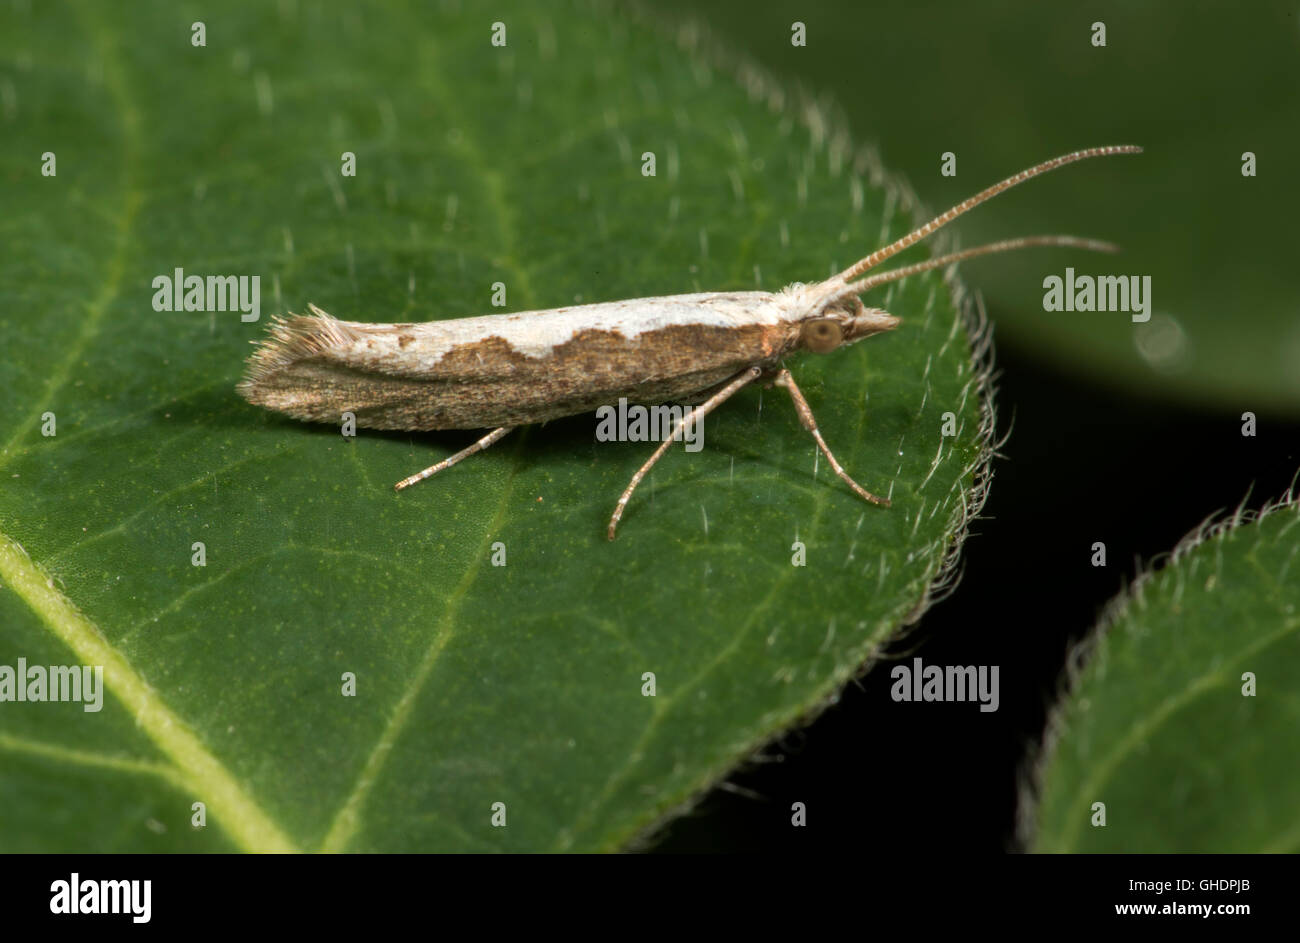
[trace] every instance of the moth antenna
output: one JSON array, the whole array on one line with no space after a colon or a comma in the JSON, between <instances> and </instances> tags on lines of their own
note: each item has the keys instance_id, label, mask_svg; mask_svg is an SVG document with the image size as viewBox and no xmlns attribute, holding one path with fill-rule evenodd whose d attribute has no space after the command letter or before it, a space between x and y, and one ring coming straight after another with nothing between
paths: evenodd
<instances>
[{"instance_id":1,"label":"moth antenna","mask_svg":"<svg viewBox=\"0 0 1300 943\"><path fill-rule=\"evenodd\" d=\"M861 294L877 286L979 256L1027 248L1045 246L1069 247L1102 252L1114 253L1119 251L1119 246L1108 242L1064 235L1024 237L1001 241L952 253L930 260L876 274L849 284L839 294Z\"/></svg>"},{"instance_id":2,"label":"moth antenna","mask_svg":"<svg viewBox=\"0 0 1300 943\"><path fill-rule=\"evenodd\" d=\"M856 278L885 260L915 244L975 207L1014 186L1044 173L1077 161L1098 156L1142 153L1141 146L1103 146L1081 150L1054 158L1022 171L990 187L957 205L888 246L878 249L832 278L847 282Z\"/></svg>"}]
</instances>

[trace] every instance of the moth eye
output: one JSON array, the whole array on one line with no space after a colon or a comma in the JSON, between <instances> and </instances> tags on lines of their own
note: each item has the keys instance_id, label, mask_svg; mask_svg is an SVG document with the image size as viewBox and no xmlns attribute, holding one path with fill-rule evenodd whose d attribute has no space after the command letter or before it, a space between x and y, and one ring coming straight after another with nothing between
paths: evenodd
<instances>
[{"instance_id":1,"label":"moth eye","mask_svg":"<svg viewBox=\"0 0 1300 943\"><path fill-rule=\"evenodd\" d=\"M821 353L829 352L840 345L842 338L842 332L839 324L835 319L824 318L809 321L804 324L801 331L803 344L806 348L814 352Z\"/></svg>"}]
</instances>

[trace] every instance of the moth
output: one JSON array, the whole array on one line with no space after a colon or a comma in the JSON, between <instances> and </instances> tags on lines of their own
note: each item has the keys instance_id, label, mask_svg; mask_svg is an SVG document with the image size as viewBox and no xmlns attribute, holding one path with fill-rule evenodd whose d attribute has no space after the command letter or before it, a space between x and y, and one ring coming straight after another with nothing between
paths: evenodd
<instances>
[{"instance_id":1,"label":"moth","mask_svg":"<svg viewBox=\"0 0 1300 943\"><path fill-rule=\"evenodd\" d=\"M278 319L253 355L238 390L249 402L307 421L339 423L344 412L353 412L357 427L392 430L492 429L470 446L394 485L399 491L440 472L491 446L518 426L589 412L621 398L644 406L681 401L695 404L630 480L614 508L606 533L611 541L634 490L688 423L697 423L742 388L756 381L788 391L799 419L839 478L865 501L888 507L889 501L866 490L847 473L828 446L805 398L784 362L802 352L825 354L897 327L900 317L864 304L859 296L881 285L978 256L1036 246L1063 246L1115 252L1109 243L1069 236L1035 236L996 242L871 275L866 273L989 199L1035 176L1086 158L1141 152L1135 145L1082 149L1038 164L997 183L823 281L792 284L777 292L729 291L673 295L420 323L363 323L339 320L311 304L307 315Z\"/></svg>"}]
</instances>

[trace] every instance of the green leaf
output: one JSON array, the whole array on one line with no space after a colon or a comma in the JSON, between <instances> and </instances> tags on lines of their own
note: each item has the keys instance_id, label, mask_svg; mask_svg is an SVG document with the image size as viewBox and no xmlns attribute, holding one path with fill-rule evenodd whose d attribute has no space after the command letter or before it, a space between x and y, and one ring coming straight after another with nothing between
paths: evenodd
<instances>
[{"instance_id":1,"label":"green leaf","mask_svg":"<svg viewBox=\"0 0 1300 943\"><path fill-rule=\"evenodd\" d=\"M1015 347L1075 377L1221 409L1300 411L1300 343L1291 208L1300 205L1300 178L1288 169L1300 126L1294 90L1300 83L1294 4L1275 0L1243 6L1184 5L1175 18L1163 3L1100 2L1082 12L1076 5L1017 0L1000 4L996 15L975 4L876 3L830 0L797 11L807 30L808 46L792 46L789 5L748 0L658 0L667 8L697 11L770 68L837 95L854 126L871 135L888 166L909 176L926 205L940 211L1010 173L1059 153L1101 144L1142 144L1144 155L1082 165L1007 194L959 223L963 245L1038 233L1071 233L1114 241L1123 249L1117 256L1064 257L1051 251L1017 253L971 266L963 274L983 292L1001 345ZM1135 324L1126 313L1046 312L1042 280L1071 266L1081 275L1150 275L1153 319ZM944 152L957 155L956 177L940 173ZM1096 21L1107 24L1107 46L1092 45ZM1256 176L1242 176L1244 152L1256 154Z\"/></svg>"},{"instance_id":2,"label":"green leaf","mask_svg":"<svg viewBox=\"0 0 1300 943\"><path fill-rule=\"evenodd\" d=\"M892 509L867 506L832 476L781 390L747 389L709 418L702 453L671 452L638 491L612 545L603 530L621 488L653 449L644 443L597 444L591 415L532 428L400 496L391 484L473 441L471 433L342 435L250 407L233 390L270 314L318 304L342 319L403 322L483 314L499 281L513 310L699 290L766 288L823 277L911 226L907 196L852 145L832 114L715 52L701 36L596 5L497 5L491 13L413 3L350 9L311 3L223 5L220 11L161 4L7 7L0 48L3 135L0 193L10 251L0 258L0 316L9 353L0 365L0 581L0 665L103 664L108 695L97 714L70 703L0 703L0 848L7 850L569 850L624 848L780 731L825 706L889 635L926 604L979 504L988 428L983 379L952 293L938 277L916 278L874 299L906 319L894 334L792 365L831 446L866 487L893 495ZM155 312L152 279L180 267L188 274L261 276L263 323L242 323L237 312ZM206 17L207 47L191 46L191 23ZM491 46L492 21L507 23L507 47ZM356 154L357 176L340 176L342 153ZM39 173L45 151L57 154L57 177ZM506 804L507 827L492 826L493 803ZM643 153L657 155L657 175L642 176ZM807 566L792 566L796 540L806 545ZM356 696L341 695L345 672L356 675ZM945 412L958 434L940 435Z\"/></svg>"},{"instance_id":3,"label":"green leaf","mask_svg":"<svg viewBox=\"0 0 1300 943\"><path fill-rule=\"evenodd\" d=\"M1300 549L1300 504L1291 499L1247 524L1241 515L1192 535L1175 550L1166 567L1139 577L1131 591L1115 601L1094 640L1088 660L1049 728L1049 753L1039 772L1036 849L1051 852L1285 852L1300 849L1300 758L1293 746L1300 721L1300 648L1300 586L1296 570ZM1094 825L1095 803L1104 803L1105 826Z\"/></svg>"}]
</instances>

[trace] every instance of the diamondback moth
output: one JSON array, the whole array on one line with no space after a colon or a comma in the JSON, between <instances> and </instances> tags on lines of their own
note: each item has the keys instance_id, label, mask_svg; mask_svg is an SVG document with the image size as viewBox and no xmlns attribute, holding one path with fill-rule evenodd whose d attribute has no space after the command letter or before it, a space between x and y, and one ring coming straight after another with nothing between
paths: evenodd
<instances>
[{"instance_id":1,"label":"diamondback moth","mask_svg":"<svg viewBox=\"0 0 1300 943\"><path fill-rule=\"evenodd\" d=\"M1069 236L1032 236L988 244L864 277L868 271L1005 190L1048 171L1090 157L1141 152L1137 146L1105 146L1076 151L1028 168L976 194L891 244L870 253L834 276L812 284L794 283L778 292L732 291L674 295L420 323L384 324L341 321L310 304L311 314L275 320L268 336L253 354L238 390L248 401L303 420L337 423L344 412L353 412L358 427L393 430L493 429L469 447L395 484L399 491L482 451L519 426L589 412L620 397L645 405L684 400L696 403L634 475L617 502L606 531L611 541L632 493L687 423L696 423L745 386L758 380L787 390L800 421L837 474L861 499L887 507L890 501L866 490L849 476L826 444L807 402L783 360L802 351L823 354L897 327L901 319L881 309L865 307L859 296L880 285L982 255L1037 246L1061 246L1116 252L1112 244Z\"/></svg>"}]
</instances>

